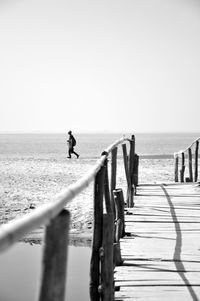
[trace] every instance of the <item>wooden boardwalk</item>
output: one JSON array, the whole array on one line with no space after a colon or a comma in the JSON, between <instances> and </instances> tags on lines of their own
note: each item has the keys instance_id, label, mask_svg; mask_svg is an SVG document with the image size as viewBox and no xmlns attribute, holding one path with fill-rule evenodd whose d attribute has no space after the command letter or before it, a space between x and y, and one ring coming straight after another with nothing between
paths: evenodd
<instances>
[{"instance_id":1,"label":"wooden boardwalk","mask_svg":"<svg viewBox=\"0 0 200 301\"><path fill-rule=\"evenodd\" d=\"M126 236L120 240L123 265L115 268L115 285L119 286L120 290L115 292L115 300L152 300L181 301L200 300L200 186L196 183L186 183L180 184L146 185L139 185L137 189L137 195L135 198L135 207L127 209L126 220L126 232L130 232L131 236Z\"/></svg>"}]
</instances>

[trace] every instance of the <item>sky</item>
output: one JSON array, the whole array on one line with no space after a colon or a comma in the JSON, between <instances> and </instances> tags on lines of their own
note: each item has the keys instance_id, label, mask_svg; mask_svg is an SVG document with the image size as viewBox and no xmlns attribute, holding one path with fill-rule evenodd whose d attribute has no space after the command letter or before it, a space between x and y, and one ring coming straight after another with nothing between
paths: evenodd
<instances>
[{"instance_id":1,"label":"sky","mask_svg":"<svg viewBox=\"0 0 200 301\"><path fill-rule=\"evenodd\" d=\"M70 130L75 132L200 132L200 0L65 0L0 0L0 132L66 132Z\"/></svg>"}]
</instances>

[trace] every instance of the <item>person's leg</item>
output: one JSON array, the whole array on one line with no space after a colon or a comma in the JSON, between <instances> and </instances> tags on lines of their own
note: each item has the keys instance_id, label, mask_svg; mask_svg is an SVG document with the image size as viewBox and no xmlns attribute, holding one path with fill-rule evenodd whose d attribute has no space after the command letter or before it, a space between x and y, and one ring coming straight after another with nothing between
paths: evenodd
<instances>
[{"instance_id":1,"label":"person's leg","mask_svg":"<svg viewBox=\"0 0 200 301\"><path fill-rule=\"evenodd\" d=\"M71 158L71 149L69 147L68 154L68 158Z\"/></svg>"},{"instance_id":2,"label":"person's leg","mask_svg":"<svg viewBox=\"0 0 200 301\"><path fill-rule=\"evenodd\" d=\"M77 157L78 159L79 157L79 156L73 149L73 155L74 153Z\"/></svg>"}]
</instances>

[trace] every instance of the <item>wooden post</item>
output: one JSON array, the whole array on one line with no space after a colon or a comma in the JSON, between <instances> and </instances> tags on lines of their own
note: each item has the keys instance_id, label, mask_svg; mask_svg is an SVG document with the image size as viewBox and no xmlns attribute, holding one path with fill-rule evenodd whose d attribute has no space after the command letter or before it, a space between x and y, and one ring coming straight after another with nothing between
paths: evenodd
<instances>
[{"instance_id":1,"label":"wooden post","mask_svg":"<svg viewBox=\"0 0 200 301\"><path fill-rule=\"evenodd\" d=\"M198 152L199 146L199 142L197 139L196 143L195 154L195 168L194 181L197 182L198 180Z\"/></svg>"},{"instance_id":2,"label":"wooden post","mask_svg":"<svg viewBox=\"0 0 200 301\"><path fill-rule=\"evenodd\" d=\"M192 152L190 147L188 150L188 158L189 170L189 174L190 182L193 182L193 178L192 163Z\"/></svg>"},{"instance_id":3,"label":"wooden post","mask_svg":"<svg viewBox=\"0 0 200 301\"><path fill-rule=\"evenodd\" d=\"M114 201L115 201L116 213L116 221L115 234L114 253L113 255L114 259L114 266L117 266L122 264L121 252L120 245L120 238L124 236L125 234L125 228L124 209L124 200L123 193L122 189L117 189L113 191Z\"/></svg>"},{"instance_id":4,"label":"wooden post","mask_svg":"<svg viewBox=\"0 0 200 301\"><path fill-rule=\"evenodd\" d=\"M124 166L126 178L127 184L127 195L126 199L127 207L130 207L130 202L133 192L133 188L131 184L131 177L129 172L128 159L127 153L126 144L122 144L123 156L124 162Z\"/></svg>"},{"instance_id":5,"label":"wooden post","mask_svg":"<svg viewBox=\"0 0 200 301\"><path fill-rule=\"evenodd\" d=\"M105 202L106 208L106 212L109 213L113 213L114 209L114 205L111 201L111 198L109 188L108 170L108 161L106 158L104 168L105 168L105 172L104 187ZM113 217L113 221L114 223L114 219Z\"/></svg>"},{"instance_id":6,"label":"wooden post","mask_svg":"<svg viewBox=\"0 0 200 301\"><path fill-rule=\"evenodd\" d=\"M103 214L103 242L101 256L101 284L100 288L102 300L105 301L113 301L114 299L114 278L113 257L113 241L114 233L113 214L111 213L106 213L108 214Z\"/></svg>"},{"instance_id":7,"label":"wooden post","mask_svg":"<svg viewBox=\"0 0 200 301\"><path fill-rule=\"evenodd\" d=\"M106 168L102 167L101 168L98 172L95 178L94 185L94 212L93 231L92 250L90 266L90 300L92 301L96 301L100 300L100 297L98 289L99 287L100 281L99 277L100 273L100 264L99 249L101 248L102 244L102 239L103 217L103 201L104 187L105 169Z\"/></svg>"},{"instance_id":8,"label":"wooden post","mask_svg":"<svg viewBox=\"0 0 200 301\"><path fill-rule=\"evenodd\" d=\"M116 181L117 165L117 151L118 151L117 147L113 149L111 153L111 181L110 185L111 201L113 205L114 211L114 217L115 215L115 209L113 195L113 191L116 187Z\"/></svg>"},{"instance_id":9,"label":"wooden post","mask_svg":"<svg viewBox=\"0 0 200 301\"><path fill-rule=\"evenodd\" d=\"M121 219L117 219L115 223L115 241L113 247L113 261L114 267L117 266L121 265L123 261L121 257L120 239L122 236L123 223Z\"/></svg>"},{"instance_id":10,"label":"wooden post","mask_svg":"<svg viewBox=\"0 0 200 301\"><path fill-rule=\"evenodd\" d=\"M174 177L175 182L178 182L178 162L179 160L178 155L176 155L175 160L175 179Z\"/></svg>"},{"instance_id":11,"label":"wooden post","mask_svg":"<svg viewBox=\"0 0 200 301\"><path fill-rule=\"evenodd\" d=\"M133 179L133 184L135 187L138 186L138 176L139 160L139 156L136 154L134 154L134 164Z\"/></svg>"},{"instance_id":12,"label":"wooden post","mask_svg":"<svg viewBox=\"0 0 200 301\"><path fill-rule=\"evenodd\" d=\"M133 135L132 134L130 143L129 160L129 172L131 180L131 189L129 199L129 205L130 207L134 207L134 203L133 199L134 195L134 182L133 178L134 178L133 174L134 170L134 162L135 146L135 136Z\"/></svg>"},{"instance_id":13,"label":"wooden post","mask_svg":"<svg viewBox=\"0 0 200 301\"><path fill-rule=\"evenodd\" d=\"M121 221L120 238L124 236L125 234L125 226L124 209L124 200L123 193L122 189L117 189L113 191L114 198L116 211L116 220L121 220ZM117 242L120 239L116 239Z\"/></svg>"},{"instance_id":14,"label":"wooden post","mask_svg":"<svg viewBox=\"0 0 200 301\"><path fill-rule=\"evenodd\" d=\"M64 301L65 297L66 273L67 258L68 236L70 216L69 212L67 210L63 210L57 217L52 220L50 224L46 227L45 238L45 242L43 255L42 278L39 299L41 301L56 301L54 300Z\"/></svg>"},{"instance_id":15,"label":"wooden post","mask_svg":"<svg viewBox=\"0 0 200 301\"><path fill-rule=\"evenodd\" d=\"M128 164L128 160L127 151L126 144L122 144L123 156L124 166L125 172L127 183L127 200L126 198L127 207L130 207L129 201L130 197L131 185L131 180L129 172Z\"/></svg>"},{"instance_id":16,"label":"wooden post","mask_svg":"<svg viewBox=\"0 0 200 301\"><path fill-rule=\"evenodd\" d=\"M183 151L181 154L182 161L181 159L181 163L180 176L180 181L183 182L184 182L184 178L185 166L185 156Z\"/></svg>"},{"instance_id":17,"label":"wooden post","mask_svg":"<svg viewBox=\"0 0 200 301\"><path fill-rule=\"evenodd\" d=\"M123 261L121 255L120 241L116 242L115 242L113 246L113 263L114 267L117 266L118 266L122 265Z\"/></svg>"}]
</instances>

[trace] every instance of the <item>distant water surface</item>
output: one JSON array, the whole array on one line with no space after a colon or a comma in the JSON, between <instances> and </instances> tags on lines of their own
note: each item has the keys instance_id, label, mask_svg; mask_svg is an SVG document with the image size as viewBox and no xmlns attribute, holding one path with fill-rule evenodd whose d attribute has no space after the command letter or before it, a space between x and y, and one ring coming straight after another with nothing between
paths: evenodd
<instances>
[{"instance_id":1,"label":"distant water surface","mask_svg":"<svg viewBox=\"0 0 200 301\"><path fill-rule=\"evenodd\" d=\"M62 134L0 134L0 156L24 157L24 159L32 157L36 159L41 158L60 160L66 158L67 146L66 140L67 142L68 135ZM164 133L154 134L147 133L149 134L135 134L136 142L136 152L141 156L146 156L150 155L155 157L159 156L172 156L174 152L185 148L195 139L200 136L198 133ZM82 158L97 158L106 147L124 135L120 133L118 134L75 134L77 141L76 151L80 153ZM132 134L125 134L126 137L130 137Z\"/></svg>"}]
</instances>

